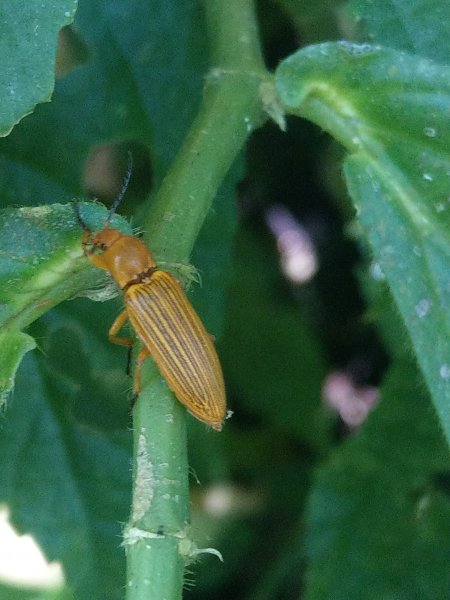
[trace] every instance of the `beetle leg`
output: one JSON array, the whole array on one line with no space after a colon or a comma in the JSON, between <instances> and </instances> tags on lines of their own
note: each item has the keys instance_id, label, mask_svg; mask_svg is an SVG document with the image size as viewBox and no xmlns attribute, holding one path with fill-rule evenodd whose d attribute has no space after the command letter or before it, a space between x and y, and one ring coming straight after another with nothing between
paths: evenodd
<instances>
[{"instance_id":1,"label":"beetle leg","mask_svg":"<svg viewBox=\"0 0 450 600\"><path fill-rule=\"evenodd\" d=\"M129 317L126 309L120 313L111 326L108 335L110 341L115 344L128 346L131 351L133 344L132 338L120 337L116 335L124 325ZM133 407L141 390L141 368L144 361L150 354L145 345L139 352L136 361L135 372L134 387L132 403L132 407ZM128 358L128 364L127 371L130 372L131 352Z\"/></svg>"},{"instance_id":2,"label":"beetle leg","mask_svg":"<svg viewBox=\"0 0 450 600\"><path fill-rule=\"evenodd\" d=\"M120 345L127 346L133 346L133 340L128 337L119 337L116 335L124 325L128 318L127 310L123 310L114 321L109 330L108 334L109 340L113 343Z\"/></svg>"},{"instance_id":3,"label":"beetle leg","mask_svg":"<svg viewBox=\"0 0 450 600\"><path fill-rule=\"evenodd\" d=\"M150 354L145 345L139 352L136 361L135 373L134 388L134 397L137 398L141 391L141 371L142 365L146 359Z\"/></svg>"},{"instance_id":4,"label":"beetle leg","mask_svg":"<svg viewBox=\"0 0 450 600\"><path fill-rule=\"evenodd\" d=\"M139 351L136 361L135 374L133 395L131 400L130 411L131 413L133 410L139 395L141 391L141 371L142 365L145 360L150 354L145 346Z\"/></svg>"},{"instance_id":5,"label":"beetle leg","mask_svg":"<svg viewBox=\"0 0 450 600\"><path fill-rule=\"evenodd\" d=\"M128 318L128 314L126 310L123 310L118 316L112 324L108 333L109 340L113 343L120 345L126 346L128 347L127 360L126 373L129 377L131 373L131 364L132 354L133 340L130 338L125 338L119 337L115 335L123 326Z\"/></svg>"},{"instance_id":6,"label":"beetle leg","mask_svg":"<svg viewBox=\"0 0 450 600\"><path fill-rule=\"evenodd\" d=\"M131 344L129 347L128 345L127 360L126 370L126 374L129 378L131 375L131 371L132 353L133 347Z\"/></svg>"}]
</instances>

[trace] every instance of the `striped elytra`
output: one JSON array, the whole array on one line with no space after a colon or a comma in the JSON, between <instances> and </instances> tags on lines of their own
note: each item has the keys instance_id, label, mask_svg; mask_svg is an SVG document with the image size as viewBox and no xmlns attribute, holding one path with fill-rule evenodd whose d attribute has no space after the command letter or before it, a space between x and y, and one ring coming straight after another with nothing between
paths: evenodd
<instances>
[{"instance_id":1,"label":"striped elytra","mask_svg":"<svg viewBox=\"0 0 450 600\"><path fill-rule=\"evenodd\" d=\"M157 270L151 276L147 282L130 286L124 294L128 317L137 335L144 344L171 389L179 401L186 406L193 416L219 430L225 415L225 392L221 367L212 341L177 280L168 272Z\"/></svg>"},{"instance_id":2,"label":"striped elytra","mask_svg":"<svg viewBox=\"0 0 450 600\"><path fill-rule=\"evenodd\" d=\"M213 342L177 280L169 272L158 269L153 257L142 241L135 237L124 235L118 230L110 228L109 224L113 211L109 215L102 230L96 233L90 232L81 217L79 205L75 204L76 217L84 230L82 244L83 252L92 263L99 268L109 271L124 293L125 310L115 320L109 331L109 339L114 343L131 347L132 339L116 336L128 318L138 337L144 345L138 355L135 374L134 391L136 396L141 392L141 365L148 356L152 357L169 387L178 399L194 417L220 431L226 412L226 401L222 370Z\"/></svg>"}]
</instances>

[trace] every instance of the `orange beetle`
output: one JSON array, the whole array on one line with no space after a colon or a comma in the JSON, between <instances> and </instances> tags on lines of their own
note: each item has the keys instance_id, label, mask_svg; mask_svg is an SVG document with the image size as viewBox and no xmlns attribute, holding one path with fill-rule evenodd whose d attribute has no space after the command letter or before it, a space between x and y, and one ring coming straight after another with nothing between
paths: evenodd
<instances>
[{"instance_id":1,"label":"orange beetle","mask_svg":"<svg viewBox=\"0 0 450 600\"><path fill-rule=\"evenodd\" d=\"M194 417L220 431L226 412L226 402L223 376L218 357L211 339L179 283L171 273L159 269L152 255L141 240L109 227L109 223L123 196L129 181L131 171L129 167L121 192L113 204L102 230L96 233L90 231L81 217L79 204L75 204L76 216L84 231L82 242L83 251L94 266L109 271L124 293L125 310L115 319L108 333L110 341L119 345L132 346L133 342L131 338L118 337L117 334L129 319L136 334L143 344L143 348L139 351L136 364L134 388L135 397L141 391L141 366L148 356L152 357L169 387L178 399Z\"/></svg>"}]
</instances>

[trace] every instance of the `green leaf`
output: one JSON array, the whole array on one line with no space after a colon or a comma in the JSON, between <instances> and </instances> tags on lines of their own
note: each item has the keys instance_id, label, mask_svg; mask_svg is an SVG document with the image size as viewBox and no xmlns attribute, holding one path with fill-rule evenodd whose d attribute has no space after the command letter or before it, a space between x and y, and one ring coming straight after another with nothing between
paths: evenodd
<instances>
[{"instance_id":1,"label":"green leaf","mask_svg":"<svg viewBox=\"0 0 450 600\"><path fill-rule=\"evenodd\" d=\"M321 394L321 386L325 373L320 345L294 303L277 303L276 289L282 282L274 256L258 238L241 231L236 245L235 271L230 291L224 336L219 347L223 361L224 369L236 386L240 403L235 409L244 408L251 414L264 417L278 428L297 435L308 444L319 449L324 447L328 439L329 420L318 400Z\"/></svg>"},{"instance_id":2,"label":"green leaf","mask_svg":"<svg viewBox=\"0 0 450 600\"><path fill-rule=\"evenodd\" d=\"M309 500L307 549L309 564L308 583L305 598L309 600L331 598L335 600L395 598L399 600L447 598L450 580L448 570L448 554L450 550L450 500L446 480L448 468L448 451L435 420L427 397L423 395L414 364L399 361L389 373L381 393L382 401L358 433L349 439L317 473L312 494Z\"/></svg>"},{"instance_id":3,"label":"green leaf","mask_svg":"<svg viewBox=\"0 0 450 600\"><path fill-rule=\"evenodd\" d=\"M13 389L16 372L25 353L35 348L36 344L32 337L20 331L4 331L0 333L0 348L2 348L2 360L0 364L0 408L6 402L9 394Z\"/></svg>"},{"instance_id":4,"label":"green leaf","mask_svg":"<svg viewBox=\"0 0 450 600\"><path fill-rule=\"evenodd\" d=\"M97 0L79 2L73 27L74 33L89 50L89 59L57 82L51 104L40 106L31 119L26 119L0 147L0 174L5 180L7 199L12 204L20 197L22 204L36 203L51 198L53 202L66 202L72 194L79 194L82 169L89 153L98 146L123 142L137 142L147 150L152 162L153 183L157 186L175 155L200 102L207 55L202 11L199 4L187 1L168 3L162 0L143 3L136 0L118 0L113 3L105 3ZM171 43L175 31L177 39L176 50ZM10 180L14 180L14 188L10 189Z\"/></svg>"},{"instance_id":5,"label":"green leaf","mask_svg":"<svg viewBox=\"0 0 450 600\"><path fill-rule=\"evenodd\" d=\"M48 555L61 559L69 587L76 590L77 598L122 598L125 581L121 530L130 502L129 408L126 395L132 381L125 376L126 351L107 342L107 331L122 301L94 305L81 298L47 312L29 328L42 350L28 355L22 363L8 413L8 436L0 436L0 452L12 467L0 482L0 490L21 530L33 532ZM41 202L65 202L80 191L85 158L103 144L139 144L151 160L153 181L156 188L177 152L200 103L207 57L202 5L188 0L171 4L161 0L148 4L127 0L110 3L86 0L81 3L72 32L88 50L88 60L58 81L52 103L43 106L16 127L8 138L0 141L1 200L6 204L35 204ZM17 227L17 236L5 235L7 250L6 282L14 277L13 286L0 287L9 298L4 318L15 318L21 328L37 316L40 298L60 302L71 288L73 294L90 286L88 271L97 283L103 274L81 257L81 233L70 206L43 231L53 237L59 229L63 234L10 264L28 237L27 229ZM225 184L221 206L201 233L206 246L211 247L211 231L221 228L221 245L217 257L223 266L228 260L234 210L231 195L237 172ZM213 254L199 248L195 266L208 272L204 279L213 308L211 314L212 331L217 332L218 301L222 302L224 280L214 272ZM47 295L36 296L31 261L35 260ZM248 133L248 123L239 116L242 142ZM91 228L98 225L91 223L87 205L82 204L83 216ZM57 287L48 286L49 273L57 272ZM24 283L32 297L21 298ZM16 274L17 263L24 263L24 270ZM13 461L13 450L17 448L20 460ZM20 484L20 494L13 491Z\"/></svg>"},{"instance_id":6,"label":"green leaf","mask_svg":"<svg viewBox=\"0 0 450 600\"><path fill-rule=\"evenodd\" d=\"M42 589L24 589L13 586L0 585L0 597L4 600L74 600L74 596L69 590L63 589L52 589L48 590Z\"/></svg>"},{"instance_id":7,"label":"green leaf","mask_svg":"<svg viewBox=\"0 0 450 600\"><path fill-rule=\"evenodd\" d=\"M63 300L85 293L96 299L106 299L117 292L117 288L107 284L112 282L89 263L82 253L81 246L82 230L75 217L73 204L42 207L0 210L0 341L3 358L0 373L0 394L3 402L14 385L14 376L24 353L35 347L34 339L21 331L39 317ZM100 229L108 213L102 206L84 202L79 205L87 225L94 229ZM115 225L130 234L131 230L123 219L115 216Z\"/></svg>"},{"instance_id":8,"label":"green leaf","mask_svg":"<svg viewBox=\"0 0 450 600\"><path fill-rule=\"evenodd\" d=\"M447 1L437 0L350 0L349 9L357 19L361 22L363 30L370 41L393 48L410 52L449 65L450 49L450 5Z\"/></svg>"},{"instance_id":9,"label":"green leaf","mask_svg":"<svg viewBox=\"0 0 450 600\"><path fill-rule=\"evenodd\" d=\"M286 110L313 120L327 130L351 152L345 163L345 173L349 189L372 246L375 258L384 273L412 340L418 360L447 436L450 441L450 289L447 282L450 257L450 210L449 193L450 171L450 129L448 125L448 107L450 103L450 70L423 59L391 50L339 43L318 45L299 52L282 63L277 71L277 88Z\"/></svg>"},{"instance_id":10,"label":"green leaf","mask_svg":"<svg viewBox=\"0 0 450 600\"><path fill-rule=\"evenodd\" d=\"M4 2L0 8L0 56L2 56L2 66L0 70L0 87L3 91L0 101L0 136L6 136L17 122L33 110L36 104L49 101L54 88L55 56L59 30L72 21L78 0L54 0L44 3L39 0L14 0L10 2Z\"/></svg>"},{"instance_id":11,"label":"green leaf","mask_svg":"<svg viewBox=\"0 0 450 600\"><path fill-rule=\"evenodd\" d=\"M103 598L120 599L124 576L123 551L120 547L121 521L125 521L129 504L130 477L129 470L129 434L98 429L93 423L79 417L73 403L76 388L62 384L45 357L37 353L27 355L20 369L13 399L2 427L2 469L0 473L0 498L11 508L11 520L19 531L32 533L49 559L62 561L68 583L78 596L99 600ZM96 568L101 561L102 569Z\"/></svg>"}]
</instances>

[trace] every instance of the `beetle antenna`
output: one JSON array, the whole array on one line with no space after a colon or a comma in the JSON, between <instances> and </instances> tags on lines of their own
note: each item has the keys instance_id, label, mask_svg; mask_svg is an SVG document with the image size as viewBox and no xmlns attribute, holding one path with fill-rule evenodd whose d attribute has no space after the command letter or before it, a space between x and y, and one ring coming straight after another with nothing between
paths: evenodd
<instances>
[{"instance_id":1,"label":"beetle antenna","mask_svg":"<svg viewBox=\"0 0 450 600\"><path fill-rule=\"evenodd\" d=\"M90 231L83 219L81 215L80 205L78 201L77 201L73 203L76 218L78 222L84 231Z\"/></svg>"},{"instance_id":2,"label":"beetle antenna","mask_svg":"<svg viewBox=\"0 0 450 600\"><path fill-rule=\"evenodd\" d=\"M130 151L127 152L128 158L127 169L125 175L123 179L121 188L119 194L113 202L109 211L108 216L105 222L105 227L108 226L111 219L115 213L125 194L127 190L131 177L133 164L132 155Z\"/></svg>"}]
</instances>

